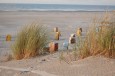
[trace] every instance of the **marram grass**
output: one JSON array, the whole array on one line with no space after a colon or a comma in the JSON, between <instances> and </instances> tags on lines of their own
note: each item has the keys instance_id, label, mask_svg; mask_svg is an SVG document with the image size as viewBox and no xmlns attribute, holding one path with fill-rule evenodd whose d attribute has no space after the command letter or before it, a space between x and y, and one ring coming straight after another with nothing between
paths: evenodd
<instances>
[{"instance_id":1,"label":"marram grass","mask_svg":"<svg viewBox=\"0 0 115 76\"><path fill-rule=\"evenodd\" d=\"M26 26L23 28L22 29L17 35L17 37L12 47L13 52L13 56L15 59L19 59L33 57L42 53L43 52L43 48L48 44L48 36L47 32L45 28L39 24L33 24Z\"/></svg>"},{"instance_id":2,"label":"marram grass","mask_svg":"<svg viewBox=\"0 0 115 76\"><path fill-rule=\"evenodd\" d=\"M90 27L89 31L88 31L86 36L85 39L81 39L80 37L79 41L80 40L78 44L80 45L76 47L79 48L76 50L79 50L79 54L80 58L83 58L94 55L101 55L112 58L115 58L115 21L111 19L110 20L106 18L109 18L108 17L104 18L101 22L94 22L92 26ZM98 31L95 30L98 28Z\"/></svg>"}]
</instances>

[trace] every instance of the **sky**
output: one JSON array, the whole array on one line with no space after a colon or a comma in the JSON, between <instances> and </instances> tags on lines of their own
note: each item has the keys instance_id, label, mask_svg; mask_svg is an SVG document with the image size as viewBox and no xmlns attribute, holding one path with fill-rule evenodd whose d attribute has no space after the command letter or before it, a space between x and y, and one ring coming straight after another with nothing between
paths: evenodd
<instances>
[{"instance_id":1,"label":"sky","mask_svg":"<svg viewBox=\"0 0 115 76\"><path fill-rule=\"evenodd\" d=\"M32 3L45 4L79 4L92 5L115 5L115 0L0 0L0 3Z\"/></svg>"}]
</instances>

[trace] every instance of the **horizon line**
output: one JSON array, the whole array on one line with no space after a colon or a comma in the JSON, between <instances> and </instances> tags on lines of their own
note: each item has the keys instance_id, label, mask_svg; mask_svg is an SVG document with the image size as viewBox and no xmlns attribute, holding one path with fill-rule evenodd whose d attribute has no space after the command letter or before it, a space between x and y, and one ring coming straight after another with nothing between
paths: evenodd
<instances>
[{"instance_id":1,"label":"horizon line","mask_svg":"<svg viewBox=\"0 0 115 76\"><path fill-rule=\"evenodd\" d=\"M108 5L110 4L73 4L69 3L71 4L58 3L57 4L55 3L0 3L1 4L45 4L58 5L94 5L107 6L115 6L115 5L110 5L112 4Z\"/></svg>"}]
</instances>

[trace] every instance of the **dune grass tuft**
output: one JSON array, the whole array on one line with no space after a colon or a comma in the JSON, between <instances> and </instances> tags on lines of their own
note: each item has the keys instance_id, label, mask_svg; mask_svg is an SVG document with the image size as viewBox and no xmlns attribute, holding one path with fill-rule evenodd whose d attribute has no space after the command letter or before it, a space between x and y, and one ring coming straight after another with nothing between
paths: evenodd
<instances>
[{"instance_id":1,"label":"dune grass tuft","mask_svg":"<svg viewBox=\"0 0 115 76\"><path fill-rule=\"evenodd\" d=\"M94 20L96 21L92 24L94 25L90 27L85 38L86 39L78 39L80 40L78 48L79 52L80 58L83 58L94 55L101 55L112 58L115 58L115 37L114 39L115 35L115 21L112 19L107 19L110 17L106 16L100 23L98 20Z\"/></svg>"},{"instance_id":2,"label":"dune grass tuft","mask_svg":"<svg viewBox=\"0 0 115 76\"><path fill-rule=\"evenodd\" d=\"M33 57L42 53L43 52L43 48L48 44L48 35L46 30L42 25L38 24L32 24L27 26L26 26L23 28L22 29L17 35L17 38L14 43L12 47L13 52L13 56L15 59L19 59Z\"/></svg>"}]
</instances>

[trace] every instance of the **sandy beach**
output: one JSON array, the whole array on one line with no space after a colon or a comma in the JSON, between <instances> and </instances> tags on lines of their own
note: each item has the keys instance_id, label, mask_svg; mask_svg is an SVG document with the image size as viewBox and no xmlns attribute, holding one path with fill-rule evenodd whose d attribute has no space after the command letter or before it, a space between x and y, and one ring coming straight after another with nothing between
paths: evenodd
<instances>
[{"instance_id":1,"label":"sandy beach","mask_svg":"<svg viewBox=\"0 0 115 76\"><path fill-rule=\"evenodd\" d=\"M63 48L61 46L64 41L68 41L71 34L76 33L76 31L78 28L82 28L83 30L82 34L84 35L82 36L86 35L87 28L92 25L93 19L95 18L100 19L104 16L105 12L49 12L51 11L43 12L37 12L25 11L21 12L20 10L20 12L16 11L12 12L13 11L5 12L1 11L0 14L0 38L1 36L0 40L5 41L5 38L7 34L13 35L11 36L13 37L12 40L14 41L16 33L19 32L22 27L33 23L37 23L41 24L45 26L46 29L47 27L49 34L50 32L50 37L51 41L53 41L58 42L54 40L54 34L53 29L56 27L58 27L62 35L60 38L60 40L58 41L60 45L59 44L61 51ZM109 12L109 15L111 15L111 12ZM6 48L8 46L7 44ZM4 47L3 45L2 47Z\"/></svg>"},{"instance_id":2,"label":"sandy beach","mask_svg":"<svg viewBox=\"0 0 115 76\"><path fill-rule=\"evenodd\" d=\"M15 76L32 76L30 75L35 76L77 76L75 75L80 76L114 76L115 74L115 66L114 68L115 64L115 59L111 59L100 56L89 57L82 60L73 61L70 63L69 64L64 61L61 61L60 63L58 56L59 56L56 52L55 54L49 55L42 57L38 57L29 59L19 60L14 60L6 62L0 62L0 75L3 76L8 76L6 75ZM42 60L45 59L45 61Z\"/></svg>"},{"instance_id":3,"label":"sandy beach","mask_svg":"<svg viewBox=\"0 0 115 76\"><path fill-rule=\"evenodd\" d=\"M89 26L95 17L98 18L102 18L105 12L47 12L49 11L45 12L20 12L22 11L18 12L16 11L12 12L8 11L10 12L0 12L0 34L3 35L8 34L8 33L12 35L16 34L17 30L19 30L22 26L27 25L33 23L33 22L42 24L48 28L50 30L48 31L53 31L54 26L55 27L59 27L60 30L64 36L64 37L68 37L69 35L70 34L75 32L78 27L82 27L84 32L86 31L85 29ZM111 13L110 11L109 13Z\"/></svg>"},{"instance_id":4,"label":"sandy beach","mask_svg":"<svg viewBox=\"0 0 115 76\"><path fill-rule=\"evenodd\" d=\"M83 36L85 36L86 32L91 24L92 23L94 18L101 19L104 15L105 12L48 12L50 11L45 12L41 12L33 11L35 12L21 11L16 11L12 12L10 11L8 12L0 11L0 76L115 76L115 59L112 59L106 58L102 56L94 56L86 58L86 59L74 61L67 60L71 62L69 64L63 61L60 64L59 57L60 53L63 49L62 45L64 41L68 41L70 34L75 33L76 33L76 29L80 27L83 29ZM2 58L6 58L7 60L7 54L11 53L11 48L10 48L16 37L16 33L24 26L33 23L33 22L43 24L49 31L50 34L51 32L51 41L58 42L59 44L59 52L52 54L44 56L42 56L34 58L20 60L16 60L6 61ZM54 27L58 27L61 32L62 36L61 36L59 41L54 40L54 36L53 29ZM11 34L12 36L13 37L11 42L7 42L5 41L5 37L7 34ZM109 12L110 17L111 16L111 12Z\"/></svg>"}]
</instances>

